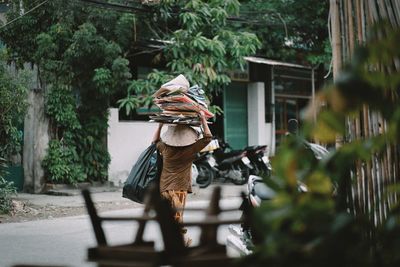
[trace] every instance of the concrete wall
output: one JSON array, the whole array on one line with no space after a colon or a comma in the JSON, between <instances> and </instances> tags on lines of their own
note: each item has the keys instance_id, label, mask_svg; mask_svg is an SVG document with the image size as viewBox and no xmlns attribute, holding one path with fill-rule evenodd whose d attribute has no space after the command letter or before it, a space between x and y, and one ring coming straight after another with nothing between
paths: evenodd
<instances>
[{"instance_id":1,"label":"concrete wall","mask_svg":"<svg viewBox=\"0 0 400 267\"><path fill-rule=\"evenodd\" d=\"M275 132L273 128L272 127L272 123L265 123L266 135L266 143L268 147L267 148L268 156L273 156L275 153L275 148L273 135L274 137L275 133Z\"/></svg>"},{"instance_id":2,"label":"concrete wall","mask_svg":"<svg viewBox=\"0 0 400 267\"><path fill-rule=\"evenodd\" d=\"M46 151L48 147L49 137L49 121L45 114L44 103L44 90L37 89L35 90L30 90L28 94L28 103L29 103L24 123L24 139L23 156L24 178L24 191L32 193L41 193L44 189L45 182L44 175L44 171L41 164L46 154Z\"/></svg>"},{"instance_id":3,"label":"concrete wall","mask_svg":"<svg viewBox=\"0 0 400 267\"><path fill-rule=\"evenodd\" d=\"M110 109L108 136L108 148L111 158L111 162L109 166L109 181L114 183L117 186L122 186L126 179L132 167L140 155L150 144L158 124L154 123L135 121L119 121L118 113L118 109Z\"/></svg>"},{"instance_id":4,"label":"concrete wall","mask_svg":"<svg viewBox=\"0 0 400 267\"><path fill-rule=\"evenodd\" d=\"M266 145L265 118L265 106L264 101L265 103L264 83L259 82L254 83L249 83L248 86L248 132L248 143L251 147L251 145Z\"/></svg>"}]
</instances>

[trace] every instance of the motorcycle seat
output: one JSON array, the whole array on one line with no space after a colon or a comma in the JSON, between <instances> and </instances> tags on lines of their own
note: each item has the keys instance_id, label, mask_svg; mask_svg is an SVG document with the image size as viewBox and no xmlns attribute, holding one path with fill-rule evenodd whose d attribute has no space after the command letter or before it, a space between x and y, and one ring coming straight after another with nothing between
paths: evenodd
<instances>
[{"instance_id":1,"label":"motorcycle seat","mask_svg":"<svg viewBox=\"0 0 400 267\"><path fill-rule=\"evenodd\" d=\"M244 149L247 151L252 151L257 150L259 146L257 145L253 146L249 146Z\"/></svg>"},{"instance_id":2,"label":"motorcycle seat","mask_svg":"<svg viewBox=\"0 0 400 267\"><path fill-rule=\"evenodd\" d=\"M263 145L258 145L254 146L246 147L245 150L249 155L255 155L259 153L260 152L264 153L264 150L265 152L267 146Z\"/></svg>"},{"instance_id":3,"label":"motorcycle seat","mask_svg":"<svg viewBox=\"0 0 400 267\"><path fill-rule=\"evenodd\" d=\"M225 152L219 151L215 151L214 154L219 161L221 161L225 159L238 156L244 152L239 150L233 150L235 151Z\"/></svg>"},{"instance_id":4,"label":"motorcycle seat","mask_svg":"<svg viewBox=\"0 0 400 267\"><path fill-rule=\"evenodd\" d=\"M261 182L257 182L254 186L254 194L263 200L269 200L273 198L277 194L273 190L263 183Z\"/></svg>"}]
</instances>

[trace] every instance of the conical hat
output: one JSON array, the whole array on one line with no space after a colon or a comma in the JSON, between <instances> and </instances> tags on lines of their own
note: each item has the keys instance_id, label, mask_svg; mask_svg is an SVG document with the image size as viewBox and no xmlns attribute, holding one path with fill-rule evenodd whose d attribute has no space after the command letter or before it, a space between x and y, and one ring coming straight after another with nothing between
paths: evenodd
<instances>
[{"instance_id":1,"label":"conical hat","mask_svg":"<svg viewBox=\"0 0 400 267\"><path fill-rule=\"evenodd\" d=\"M189 126L185 125L170 125L167 130L162 136L161 138L164 143L170 146L181 147L190 145L194 143L198 140L199 136L198 132L196 130Z\"/></svg>"},{"instance_id":2,"label":"conical hat","mask_svg":"<svg viewBox=\"0 0 400 267\"><path fill-rule=\"evenodd\" d=\"M180 75L168 82L162 85L159 90L154 93L153 95L154 97L158 97L164 94L165 93L170 93L178 90L184 93L185 91L186 93L190 86L190 85L187 79L181 73Z\"/></svg>"}]
</instances>

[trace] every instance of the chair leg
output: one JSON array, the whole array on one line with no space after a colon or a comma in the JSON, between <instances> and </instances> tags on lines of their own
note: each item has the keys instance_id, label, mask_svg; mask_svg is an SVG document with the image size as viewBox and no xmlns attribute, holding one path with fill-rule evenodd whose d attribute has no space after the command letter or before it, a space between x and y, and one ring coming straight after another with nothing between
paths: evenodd
<instances>
[{"instance_id":1,"label":"chair leg","mask_svg":"<svg viewBox=\"0 0 400 267\"><path fill-rule=\"evenodd\" d=\"M83 189L82 192L83 198L84 198L88 214L89 214L97 242L98 245L107 245L106 237L101 224L101 218L98 216L97 211L92 200L90 192L88 189Z\"/></svg>"}]
</instances>

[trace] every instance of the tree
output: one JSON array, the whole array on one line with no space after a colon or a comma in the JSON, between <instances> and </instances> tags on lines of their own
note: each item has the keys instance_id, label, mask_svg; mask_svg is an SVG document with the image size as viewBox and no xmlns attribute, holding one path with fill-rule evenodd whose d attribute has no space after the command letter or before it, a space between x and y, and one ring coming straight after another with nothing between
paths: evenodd
<instances>
[{"instance_id":1,"label":"tree","mask_svg":"<svg viewBox=\"0 0 400 267\"><path fill-rule=\"evenodd\" d=\"M51 120L53 140L44 163L50 181L74 183L83 180L87 174L89 180L105 180L110 159L104 141L107 131L107 112L110 97L118 90L124 90L131 76L129 66L129 62L124 56L132 42L133 33L125 35L119 34L127 29L133 29L134 15L130 14L121 14L111 11L104 12L96 8L86 7L81 1L50 1L35 10L36 4L31 1L21 1L26 14L7 26L7 30L1 31L1 37L17 63L30 62L38 65L40 80L46 93L46 110ZM20 16L20 0L12 1L12 7L8 15L9 21ZM59 160L60 155L63 160Z\"/></svg>"},{"instance_id":2,"label":"tree","mask_svg":"<svg viewBox=\"0 0 400 267\"><path fill-rule=\"evenodd\" d=\"M284 0L271 0L267 1L257 0L248 0L243 2L240 17L237 18L237 28L245 28L255 32L262 43L262 47L258 53L269 58L307 64L330 63L331 53L330 43L328 37L328 23L329 1L308 0L306 1Z\"/></svg>"},{"instance_id":3,"label":"tree","mask_svg":"<svg viewBox=\"0 0 400 267\"><path fill-rule=\"evenodd\" d=\"M148 106L151 102L151 94L158 86L178 73L184 73L192 83L197 83L209 92L217 91L231 81L225 71L243 64L243 56L255 53L259 43L255 35L244 32L232 32L226 24L228 14L238 13L240 3L235 0L224 1L218 0L208 2L196 0L188 1L164 1L159 5L138 8L133 6L123 5L118 1L100 1L94 6L85 5L86 1L50 1L37 8L33 2L14 0L11 11L7 14L9 21L20 16L20 3L26 13L1 32L1 36L16 62L31 62L38 65L41 81L46 92L46 110L51 119L53 140L44 163L50 180L74 183L83 179L86 173L89 180L105 180L110 159L103 142L107 132L107 110L117 96L126 93L127 97L119 102L120 107L125 107L128 112L140 106ZM140 46L156 39L164 45L153 58L167 63L167 70L153 71L146 80L132 80L132 70L138 53L148 53Z\"/></svg>"},{"instance_id":4,"label":"tree","mask_svg":"<svg viewBox=\"0 0 400 267\"><path fill-rule=\"evenodd\" d=\"M248 32L235 30L228 25L227 21L230 15L238 14L240 6L239 2L235 0L224 1L220 0L210 1L190 0L192 1L163 1L161 5L156 7L155 13L157 14L155 32L165 33L161 36L165 43L165 49L161 55L167 63L165 71L156 70L149 74L146 80L136 80L132 82L127 91L127 97L119 101L120 107L124 107L128 114L132 109L142 106L151 106L151 94L162 84L178 74L184 74L192 84L197 84L203 88L209 96L214 92L220 92L230 81L227 71L244 66L244 57L255 53L260 46L260 42L254 34Z\"/></svg>"},{"instance_id":5,"label":"tree","mask_svg":"<svg viewBox=\"0 0 400 267\"><path fill-rule=\"evenodd\" d=\"M23 123L27 105L27 95L29 83L32 74L28 71L23 71L12 73L10 68L6 63L8 57L3 48L0 52L0 157L10 163L12 156L20 153L22 145L22 133L20 129Z\"/></svg>"}]
</instances>

